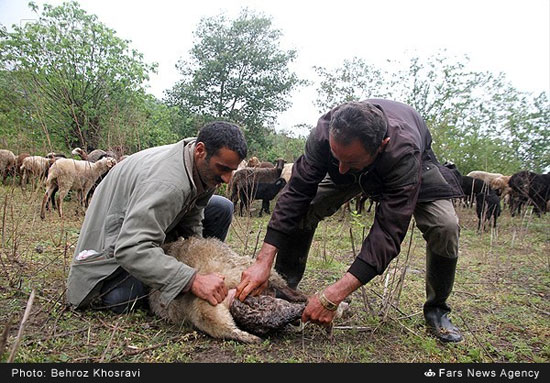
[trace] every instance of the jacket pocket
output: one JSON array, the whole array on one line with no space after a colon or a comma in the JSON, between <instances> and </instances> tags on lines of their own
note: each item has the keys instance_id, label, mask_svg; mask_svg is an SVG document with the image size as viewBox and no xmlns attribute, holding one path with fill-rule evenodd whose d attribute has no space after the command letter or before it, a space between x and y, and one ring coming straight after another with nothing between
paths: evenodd
<instances>
[{"instance_id":1,"label":"jacket pocket","mask_svg":"<svg viewBox=\"0 0 550 383\"><path fill-rule=\"evenodd\" d=\"M112 214L106 217L104 228L105 243L103 253L107 258L112 258L114 254L115 245L122 226L124 220L124 216L120 214Z\"/></svg>"},{"instance_id":2,"label":"jacket pocket","mask_svg":"<svg viewBox=\"0 0 550 383\"><path fill-rule=\"evenodd\" d=\"M422 173L422 183L425 187L432 186L439 186L448 184L446 180L441 173L439 169L435 164L431 162L425 161L422 165L423 168Z\"/></svg>"}]
</instances>

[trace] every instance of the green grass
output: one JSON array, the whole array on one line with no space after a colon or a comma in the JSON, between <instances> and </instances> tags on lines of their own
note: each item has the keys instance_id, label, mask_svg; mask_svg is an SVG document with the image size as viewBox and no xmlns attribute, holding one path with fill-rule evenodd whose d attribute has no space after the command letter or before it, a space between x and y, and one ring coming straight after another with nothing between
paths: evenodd
<instances>
[{"instance_id":1,"label":"green grass","mask_svg":"<svg viewBox=\"0 0 550 383\"><path fill-rule=\"evenodd\" d=\"M23 192L14 186L0 186L0 218L2 225L0 276L0 329L8 328L8 338L1 360L8 360L31 291L35 289L36 297L15 357L15 362L238 362L246 363L275 362L289 363L350 362L550 362L550 214L542 217L512 218L507 210L499 219L498 235L478 234L475 211L457 208L461 223L460 255L454 290L449 302L452 308L451 320L463 330L466 339L460 344L442 344L426 332L421 312L424 299L425 244L418 229L414 229L408 265L406 261L411 232L402 246L402 254L392 262L386 273L352 294L349 314L338 320L331 334L312 324L307 324L302 330L289 328L268 337L260 344L248 345L211 338L187 325L172 325L143 311L120 316L106 312L69 310L64 304L65 283L83 216L73 201L66 202L62 221L55 212L49 212L43 222L39 217L42 190ZM354 259L350 230L353 234L355 252L359 251L364 230L370 229L373 213L362 216L338 213L320 224L315 236L301 289L310 295L338 280ZM235 216L227 241L237 252L250 256L260 247L269 217L258 218L255 210L251 218ZM406 264L407 270L398 302L396 279ZM393 293L393 307L383 299Z\"/></svg>"}]
</instances>

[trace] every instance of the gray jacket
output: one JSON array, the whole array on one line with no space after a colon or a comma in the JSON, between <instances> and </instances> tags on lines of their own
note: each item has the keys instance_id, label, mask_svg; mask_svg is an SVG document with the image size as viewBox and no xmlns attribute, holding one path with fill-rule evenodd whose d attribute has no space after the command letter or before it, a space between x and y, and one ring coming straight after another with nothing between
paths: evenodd
<instances>
[{"instance_id":1,"label":"gray jacket","mask_svg":"<svg viewBox=\"0 0 550 383\"><path fill-rule=\"evenodd\" d=\"M115 166L96 188L81 229L67 283L67 299L70 304L80 308L85 307L98 295L103 281L117 271L121 267L148 286L161 291L161 303L167 305L183 290L192 279L196 270L165 254L161 248L168 235L174 239L178 236L202 235L202 221L205 207L215 189L203 189L201 181L193 177L195 139L186 139L175 144L147 149L134 154ZM80 260L78 256L85 250L92 250L97 253Z\"/></svg>"}]
</instances>

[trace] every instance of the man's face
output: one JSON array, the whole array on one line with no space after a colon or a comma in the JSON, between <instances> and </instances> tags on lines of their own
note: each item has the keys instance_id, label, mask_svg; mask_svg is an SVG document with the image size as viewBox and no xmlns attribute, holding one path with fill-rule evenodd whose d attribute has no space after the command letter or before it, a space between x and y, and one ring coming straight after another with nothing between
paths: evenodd
<instances>
[{"instance_id":1,"label":"man's face","mask_svg":"<svg viewBox=\"0 0 550 383\"><path fill-rule=\"evenodd\" d=\"M358 139L354 140L348 145L341 144L330 135L329 138L329 143L332 154L339 162L338 166L340 174L345 174L349 172L357 172L362 170L373 163L378 153L383 150L389 139L384 139L384 140L377 151L374 155L369 154Z\"/></svg>"},{"instance_id":2,"label":"man's face","mask_svg":"<svg viewBox=\"0 0 550 383\"><path fill-rule=\"evenodd\" d=\"M236 170L241 160L237 153L225 147L219 149L217 153L206 160L207 154L203 142L196 143L195 152L195 161L200 178L210 189L218 186L222 183L228 183L231 178L233 170Z\"/></svg>"}]
</instances>

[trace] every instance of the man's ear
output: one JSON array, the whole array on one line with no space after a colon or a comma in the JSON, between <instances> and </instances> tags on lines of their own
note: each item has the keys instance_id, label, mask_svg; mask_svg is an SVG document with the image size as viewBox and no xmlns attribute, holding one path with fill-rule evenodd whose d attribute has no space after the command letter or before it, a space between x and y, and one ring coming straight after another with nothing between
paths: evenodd
<instances>
[{"instance_id":1,"label":"man's ear","mask_svg":"<svg viewBox=\"0 0 550 383\"><path fill-rule=\"evenodd\" d=\"M383 151L386 146L389 142L390 141L390 137L385 137L387 138L384 138L378 150L379 153Z\"/></svg>"},{"instance_id":2,"label":"man's ear","mask_svg":"<svg viewBox=\"0 0 550 383\"><path fill-rule=\"evenodd\" d=\"M197 142L195 146L195 153L197 157L201 159L206 157L206 153L207 154L205 146L203 142Z\"/></svg>"}]
</instances>

